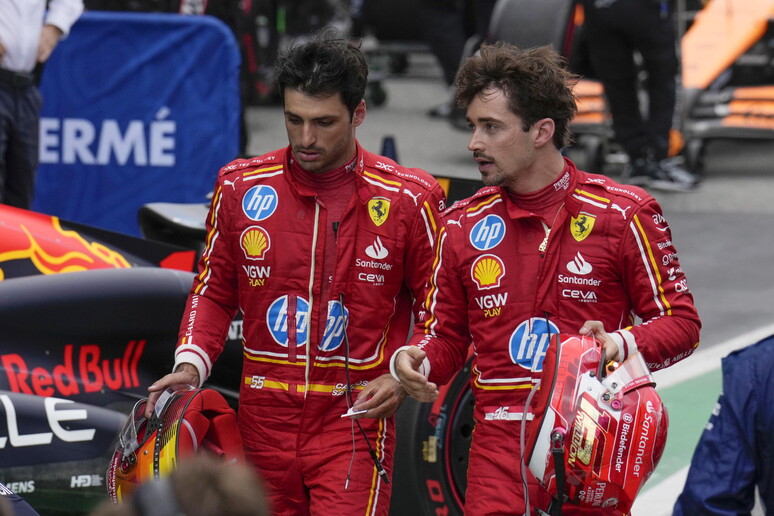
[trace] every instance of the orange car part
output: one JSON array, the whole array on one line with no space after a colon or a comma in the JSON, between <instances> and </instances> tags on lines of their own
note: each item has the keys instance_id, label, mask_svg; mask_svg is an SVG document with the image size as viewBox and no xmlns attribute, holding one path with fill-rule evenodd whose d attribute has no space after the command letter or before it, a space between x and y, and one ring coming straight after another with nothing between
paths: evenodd
<instances>
[{"instance_id":1,"label":"orange car part","mask_svg":"<svg viewBox=\"0 0 774 516\"><path fill-rule=\"evenodd\" d=\"M695 20L682 39L682 63L683 85L685 89L705 89L725 70L731 66L740 56L764 35L770 19L774 14L774 0L711 0L696 16Z\"/></svg>"}]
</instances>

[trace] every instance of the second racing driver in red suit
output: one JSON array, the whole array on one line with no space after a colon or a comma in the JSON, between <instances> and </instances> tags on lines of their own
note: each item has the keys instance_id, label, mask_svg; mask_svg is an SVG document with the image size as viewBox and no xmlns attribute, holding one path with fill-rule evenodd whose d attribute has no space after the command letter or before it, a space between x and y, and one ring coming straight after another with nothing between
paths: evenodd
<instances>
[{"instance_id":1,"label":"second racing driver in red suit","mask_svg":"<svg viewBox=\"0 0 774 516\"><path fill-rule=\"evenodd\" d=\"M395 355L394 371L408 393L425 402L438 398L437 385L448 382L466 361L471 340L474 354L470 382L475 397L475 425L469 459L465 508L466 516L524 514L525 502L521 471L520 429L526 398L540 377L551 334L592 334L604 347L609 359L622 361L639 350L652 371L664 368L690 355L698 344L700 324L667 223L656 200L641 188L618 184L609 178L580 171L559 152L567 144L570 121L576 110L571 87L573 79L554 50L544 47L522 51L508 44L484 45L479 55L466 59L459 72L457 97L466 108L472 133L469 148L473 152L486 187L446 210L428 297L429 317L419 323L409 346ZM545 510L551 499L528 472L531 506ZM564 515L575 511L565 503ZM612 514L602 508L595 514Z\"/></svg>"}]
</instances>

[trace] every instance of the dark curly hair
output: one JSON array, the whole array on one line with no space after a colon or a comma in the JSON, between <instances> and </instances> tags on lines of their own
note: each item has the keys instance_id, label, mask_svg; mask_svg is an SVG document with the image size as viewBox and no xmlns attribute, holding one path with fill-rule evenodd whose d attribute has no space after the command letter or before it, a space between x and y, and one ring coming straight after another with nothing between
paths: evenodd
<instances>
[{"instance_id":1,"label":"dark curly hair","mask_svg":"<svg viewBox=\"0 0 774 516\"><path fill-rule=\"evenodd\" d=\"M550 118L555 122L554 145L560 150L571 142L569 123L577 111L575 94L571 91L579 77L569 71L563 58L550 45L527 49L520 49L508 43L498 42L493 44L484 44L476 55L465 60L456 77L457 90L456 100L459 107L466 108L474 98L489 88L501 89L509 100L509 109L523 120L523 128L526 132L534 123L543 118Z\"/></svg>"},{"instance_id":2,"label":"dark curly hair","mask_svg":"<svg viewBox=\"0 0 774 516\"><path fill-rule=\"evenodd\" d=\"M300 44L293 45L281 54L275 66L275 78L280 95L284 103L284 93L287 88L297 89L304 94L312 96L329 96L340 92L342 100L352 116L360 101L364 98L367 83L368 69L364 55L354 42L350 42L342 32L335 28L327 27L315 33L311 40Z\"/></svg>"}]
</instances>

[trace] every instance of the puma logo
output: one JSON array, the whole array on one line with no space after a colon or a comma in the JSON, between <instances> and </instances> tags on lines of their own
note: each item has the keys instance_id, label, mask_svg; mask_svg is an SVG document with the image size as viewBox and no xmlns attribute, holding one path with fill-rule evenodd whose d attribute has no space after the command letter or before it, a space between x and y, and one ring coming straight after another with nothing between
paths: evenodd
<instances>
[{"instance_id":1,"label":"puma logo","mask_svg":"<svg viewBox=\"0 0 774 516\"><path fill-rule=\"evenodd\" d=\"M632 207L630 206L624 209L622 208L618 205L619 204L613 203L611 207L611 208L621 212L622 215L625 221L626 217L626 212Z\"/></svg>"},{"instance_id":2,"label":"puma logo","mask_svg":"<svg viewBox=\"0 0 774 516\"><path fill-rule=\"evenodd\" d=\"M404 189L403 192L410 196L414 201L416 206L417 204L418 206L418 200L419 194L414 194L410 191L408 189Z\"/></svg>"}]
</instances>

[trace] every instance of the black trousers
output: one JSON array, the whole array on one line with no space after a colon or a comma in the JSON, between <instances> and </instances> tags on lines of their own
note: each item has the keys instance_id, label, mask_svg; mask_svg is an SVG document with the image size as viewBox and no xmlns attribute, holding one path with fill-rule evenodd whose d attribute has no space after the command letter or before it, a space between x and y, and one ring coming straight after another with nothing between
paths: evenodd
<instances>
[{"instance_id":1,"label":"black trousers","mask_svg":"<svg viewBox=\"0 0 774 516\"><path fill-rule=\"evenodd\" d=\"M478 34L483 40L487 35L491 16L496 0L423 0L418 3L423 26L423 35L431 50L438 60L443 72L444 80L448 86L453 85L456 74L462 59L469 56L463 55L467 38Z\"/></svg>"},{"instance_id":2,"label":"black trousers","mask_svg":"<svg viewBox=\"0 0 774 516\"><path fill-rule=\"evenodd\" d=\"M644 0L583 0L585 12L584 33L587 39L590 62L594 74L603 84L612 115L616 140L632 158L651 156L659 161L668 155L669 132L673 122L676 98L676 81L677 67L675 23L666 1ZM634 55L636 51L641 55L643 68L647 76L643 89L647 96L647 116L642 115L638 82L638 68Z\"/></svg>"},{"instance_id":3,"label":"black trousers","mask_svg":"<svg viewBox=\"0 0 774 516\"><path fill-rule=\"evenodd\" d=\"M0 203L26 209L30 209L34 196L35 180L39 157L39 128L42 99L39 91L35 85L13 85L0 80Z\"/></svg>"}]
</instances>

